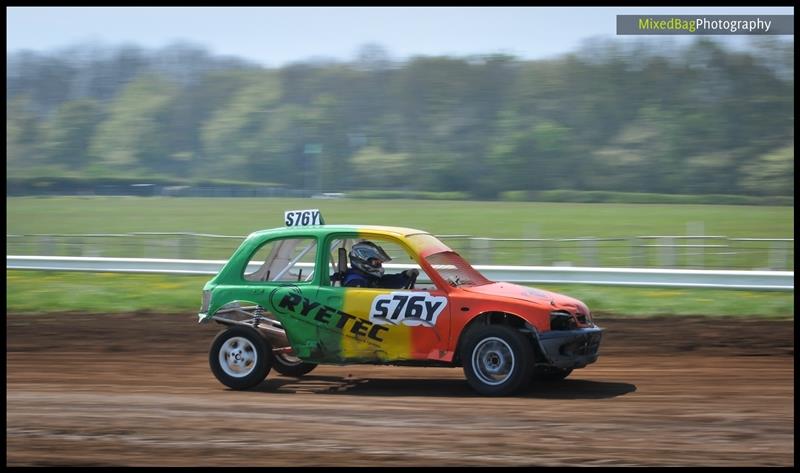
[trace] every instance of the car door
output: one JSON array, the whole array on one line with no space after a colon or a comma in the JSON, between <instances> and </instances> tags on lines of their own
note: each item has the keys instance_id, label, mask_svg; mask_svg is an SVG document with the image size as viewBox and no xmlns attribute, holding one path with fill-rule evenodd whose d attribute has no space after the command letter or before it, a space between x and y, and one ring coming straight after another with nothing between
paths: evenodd
<instances>
[{"instance_id":1,"label":"car door","mask_svg":"<svg viewBox=\"0 0 800 473\"><path fill-rule=\"evenodd\" d=\"M317 237L310 235L298 235L294 236L282 236L264 241L251 253L241 273L241 283L240 290L237 294L239 299L257 303L280 322L296 355L304 359L312 356L313 351L318 349L318 330L308 319L309 306L316 297L319 278L318 263L320 259L318 241Z\"/></svg>"},{"instance_id":2,"label":"car door","mask_svg":"<svg viewBox=\"0 0 800 473\"><path fill-rule=\"evenodd\" d=\"M381 234L367 234L362 233L332 235L325 244L329 276L326 282L323 272L316 299L335 315L330 317L336 321L328 327L334 329L339 338L326 347L329 355L338 361L385 362L409 360L443 360L450 335L450 307L446 293L432 284L423 271L419 277L420 287L413 289L342 287L336 278L331 278L338 268L339 248L344 248L346 253L355 241L364 239L379 244L392 255L393 261L384 268L387 274L397 273L415 266L416 257L399 238Z\"/></svg>"}]
</instances>

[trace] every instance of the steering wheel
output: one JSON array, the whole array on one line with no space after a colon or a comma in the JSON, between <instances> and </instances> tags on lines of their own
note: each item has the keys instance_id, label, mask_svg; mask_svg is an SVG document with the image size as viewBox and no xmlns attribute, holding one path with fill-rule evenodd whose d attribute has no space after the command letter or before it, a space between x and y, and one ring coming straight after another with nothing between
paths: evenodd
<instances>
[{"instance_id":1,"label":"steering wheel","mask_svg":"<svg viewBox=\"0 0 800 473\"><path fill-rule=\"evenodd\" d=\"M418 276L418 273L412 275L410 280L404 287L404 289L414 289L415 283Z\"/></svg>"}]
</instances>

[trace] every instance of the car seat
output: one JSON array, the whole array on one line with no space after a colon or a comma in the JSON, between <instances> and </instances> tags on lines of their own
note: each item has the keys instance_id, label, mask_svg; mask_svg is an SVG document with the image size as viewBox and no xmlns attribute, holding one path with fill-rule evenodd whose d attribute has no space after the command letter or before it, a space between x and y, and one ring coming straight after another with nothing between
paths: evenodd
<instances>
[{"instance_id":1,"label":"car seat","mask_svg":"<svg viewBox=\"0 0 800 473\"><path fill-rule=\"evenodd\" d=\"M335 286L337 281L339 286L341 286L346 272L348 267L348 260L347 251L343 246L338 249L338 263L337 270L331 277L331 284Z\"/></svg>"}]
</instances>

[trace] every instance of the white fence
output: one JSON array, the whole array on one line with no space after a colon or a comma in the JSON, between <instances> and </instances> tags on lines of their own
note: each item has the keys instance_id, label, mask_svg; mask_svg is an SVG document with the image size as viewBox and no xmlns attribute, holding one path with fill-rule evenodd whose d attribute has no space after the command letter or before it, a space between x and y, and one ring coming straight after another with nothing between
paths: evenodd
<instances>
[{"instance_id":1,"label":"white fence","mask_svg":"<svg viewBox=\"0 0 800 473\"><path fill-rule=\"evenodd\" d=\"M695 270L623 268L529 266L501 266L477 265L474 267L490 280L529 284L545 283L562 284L587 284L629 286L715 288L794 291L794 271ZM7 256L7 270L22 270L77 271L168 274L181 275L212 275L217 273L227 261L223 260L193 260L171 259L33 256ZM390 272L413 267L412 265L385 265ZM420 282L429 282L420 275Z\"/></svg>"},{"instance_id":2,"label":"white fence","mask_svg":"<svg viewBox=\"0 0 800 473\"><path fill-rule=\"evenodd\" d=\"M689 269L756 270L793 271L794 250L793 238L738 238L708 235L685 235L637 236L606 238L589 237L571 238L487 238L468 235L437 235L445 244L466 257L474 264L495 265L608 267ZM6 254L31 255L136 258L217 259L228 258L245 236L200 234L194 233L135 232L118 234L7 234ZM686 233L695 232L696 228L689 228Z\"/></svg>"}]
</instances>

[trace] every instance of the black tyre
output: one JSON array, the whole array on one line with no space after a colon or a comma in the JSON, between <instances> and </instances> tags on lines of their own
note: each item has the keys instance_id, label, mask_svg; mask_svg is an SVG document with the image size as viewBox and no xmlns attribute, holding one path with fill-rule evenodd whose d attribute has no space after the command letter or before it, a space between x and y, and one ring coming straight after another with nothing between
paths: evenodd
<instances>
[{"instance_id":1,"label":"black tyre","mask_svg":"<svg viewBox=\"0 0 800 473\"><path fill-rule=\"evenodd\" d=\"M233 389L242 390L254 387L265 379L272 366L272 357L268 343L255 331L246 327L234 326L219 333L211 344L209 355L209 361L212 372L221 383Z\"/></svg>"},{"instance_id":2,"label":"black tyre","mask_svg":"<svg viewBox=\"0 0 800 473\"><path fill-rule=\"evenodd\" d=\"M494 396L509 395L525 387L531 378L534 360L534 353L530 340L521 333L508 326L498 325L480 325L470 329L466 336L461 354L465 376L470 386L477 392L483 395Z\"/></svg>"},{"instance_id":3,"label":"black tyre","mask_svg":"<svg viewBox=\"0 0 800 473\"><path fill-rule=\"evenodd\" d=\"M533 378L538 381L550 382L561 381L571 374L574 369L564 369L553 367L536 367L533 372Z\"/></svg>"},{"instance_id":4,"label":"black tyre","mask_svg":"<svg viewBox=\"0 0 800 473\"><path fill-rule=\"evenodd\" d=\"M304 362L295 356L284 353L273 353L273 363L272 367L279 373L286 376L296 377L300 377L310 372L317 367L317 364Z\"/></svg>"}]
</instances>

